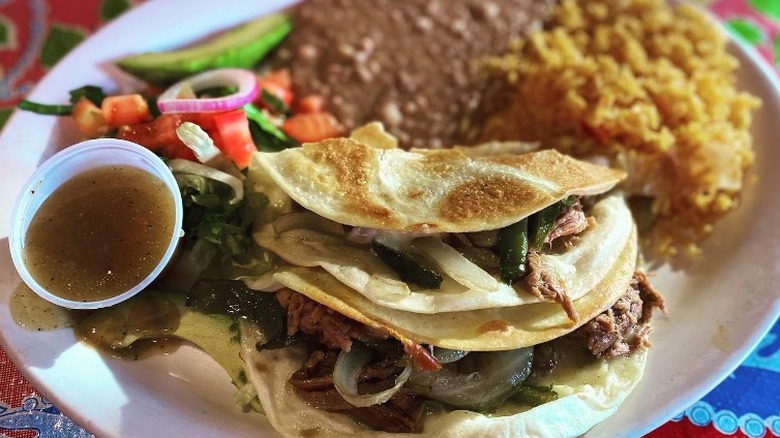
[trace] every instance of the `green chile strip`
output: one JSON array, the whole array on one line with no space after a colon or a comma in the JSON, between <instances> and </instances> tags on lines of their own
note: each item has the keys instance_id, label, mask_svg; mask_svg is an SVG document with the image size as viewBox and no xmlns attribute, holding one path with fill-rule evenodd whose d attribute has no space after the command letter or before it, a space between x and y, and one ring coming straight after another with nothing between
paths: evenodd
<instances>
[{"instance_id":1,"label":"green chile strip","mask_svg":"<svg viewBox=\"0 0 780 438\"><path fill-rule=\"evenodd\" d=\"M560 396L552 388L552 386L536 386L523 383L518 387L517 392L509 399L523 404L533 406L537 406L557 400Z\"/></svg>"},{"instance_id":2,"label":"green chile strip","mask_svg":"<svg viewBox=\"0 0 780 438\"><path fill-rule=\"evenodd\" d=\"M192 286L187 296L186 305L203 313L224 314L247 318L261 327L269 340L283 338L285 334L286 322L286 311L277 300L275 294L253 290L248 288L243 281L224 279L199 279Z\"/></svg>"},{"instance_id":3,"label":"green chile strip","mask_svg":"<svg viewBox=\"0 0 780 438\"><path fill-rule=\"evenodd\" d=\"M377 255L385 264L398 273L404 281L413 282L423 287L434 289L439 288L443 279L442 275L429 265L422 260L415 254L405 251L399 251L388 247L377 242L373 242L372 248Z\"/></svg>"},{"instance_id":4,"label":"green chile strip","mask_svg":"<svg viewBox=\"0 0 780 438\"><path fill-rule=\"evenodd\" d=\"M545 240L553 228L556 220L561 213L569 206L573 205L577 198L576 196L570 196L542 210L531 217L530 233L532 237L532 243L531 247L536 251L540 251L544 247Z\"/></svg>"},{"instance_id":5,"label":"green chile strip","mask_svg":"<svg viewBox=\"0 0 780 438\"><path fill-rule=\"evenodd\" d=\"M505 283L511 285L515 283L525 276L527 272L526 263L529 240L528 233L528 219L525 218L514 224L501 229L499 233L499 241L501 265L501 280Z\"/></svg>"}]
</instances>

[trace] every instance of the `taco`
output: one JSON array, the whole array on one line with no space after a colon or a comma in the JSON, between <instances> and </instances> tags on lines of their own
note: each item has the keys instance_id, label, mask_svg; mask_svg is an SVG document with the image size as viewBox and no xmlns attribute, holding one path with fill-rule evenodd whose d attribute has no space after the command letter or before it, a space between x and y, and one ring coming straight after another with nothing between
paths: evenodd
<instances>
[{"instance_id":1,"label":"taco","mask_svg":"<svg viewBox=\"0 0 780 438\"><path fill-rule=\"evenodd\" d=\"M630 213L621 196L607 194L624 176L623 172L576 160L553 151L475 156L487 148L401 151L376 126L351 137L327 140L276 153L259 153L255 158L267 177L296 203L294 209L257 229L254 240L284 260L273 278L282 286L276 297L287 313L287 339L265 339L262 333L244 336L247 373L272 425L285 436L372 436L390 432L445 436L577 436L611 414L639 381L644 368L651 310L664 304L637 268L637 235ZM490 152L504 148L491 144Z\"/></svg>"}]
</instances>

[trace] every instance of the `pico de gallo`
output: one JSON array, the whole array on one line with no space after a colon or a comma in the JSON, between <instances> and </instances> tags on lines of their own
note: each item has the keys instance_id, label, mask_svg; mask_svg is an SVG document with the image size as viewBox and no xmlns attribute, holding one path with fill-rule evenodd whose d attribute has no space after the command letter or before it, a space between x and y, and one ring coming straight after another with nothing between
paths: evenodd
<instances>
[{"instance_id":1,"label":"pico de gallo","mask_svg":"<svg viewBox=\"0 0 780 438\"><path fill-rule=\"evenodd\" d=\"M215 265L228 277L248 275L267 269L261 255L249 236L252 221L269 202L263 193L245 189L246 170L255 151L277 151L306 142L314 142L344 134L344 129L337 119L323 107L323 98L314 95L295 96L289 71L284 69L259 73L244 68L221 68L193 74L164 89L149 85L143 92L109 96L98 86L85 86L70 92L70 103L63 105L42 104L25 100L19 104L19 108L42 114L69 116L78 130L88 138L114 137L130 141L150 149L167 162L179 184L185 205L184 231L191 258L202 269Z\"/></svg>"}]
</instances>

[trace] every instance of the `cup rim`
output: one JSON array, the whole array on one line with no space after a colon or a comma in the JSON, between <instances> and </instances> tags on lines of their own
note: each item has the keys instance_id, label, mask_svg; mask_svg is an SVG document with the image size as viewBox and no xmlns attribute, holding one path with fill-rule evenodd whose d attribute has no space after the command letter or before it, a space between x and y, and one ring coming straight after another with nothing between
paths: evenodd
<instances>
[{"instance_id":1,"label":"cup rim","mask_svg":"<svg viewBox=\"0 0 780 438\"><path fill-rule=\"evenodd\" d=\"M109 138L86 140L65 148L49 158L30 175L18 195L11 213L11 228L9 234L9 244L12 261L23 281L39 296L56 305L71 309L96 309L111 306L126 300L139 293L155 280L171 261L177 248L182 235L183 211L182 198L176 180L168 166L156 155L145 147L126 140ZM143 158L150 166L142 169L161 179L173 197L175 210L173 231L164 254L153 270L136 285L124 292L105 299L87 301L67 299L50 292L36 281L30 273L23 260L24 236L23 229L26 218L32 219L38 210L28 211L34 187L48 174L77 156L106 151L106 149L115 149L117 156L131 154ZM62 179L58 186L72 178ZM118 161L117 164L128 165Z\"/></svg>"}]
</instances>

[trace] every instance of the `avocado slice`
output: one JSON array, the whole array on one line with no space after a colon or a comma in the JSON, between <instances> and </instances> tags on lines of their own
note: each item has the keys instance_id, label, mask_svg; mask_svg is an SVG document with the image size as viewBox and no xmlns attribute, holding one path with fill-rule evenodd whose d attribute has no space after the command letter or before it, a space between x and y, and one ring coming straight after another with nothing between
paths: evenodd
<instances>
[{"instance_id":1,"label":"avocado slice","mask_svg":"<svg viewBox=\"0 0 780 438\"><path fill-rule=\"evenodd\" d=\"M241 346L238 321L236 317L228 315L203 313L186 306L186 296L182 293L147 290L128 300L114 306L97 310L78 323L75 328L77 334L98 348L118 357L137 357L155 344L144 341L161 341L166 339L177 338L190 342L200 348L219 363L228 373L234 385L240 389L246 382L243 363L240 357Z\"/></svg>"},{"instance_id":2,"label":"avocado slice","mask_svg":"<svg viewBox=\"0 0 780 438\"><path fill-rule=\"evenodd\" d=\"M292 22L288 14L276 13L240 25L214 38L199 44L185 48L161 52L150 52L124 57L115 62L118 67L142 80L154 85L166 86L193 74L210 69L227 67L244 68L252 68L271 50L279 44L292 30Z\"/></svg>"}]
</instances>

